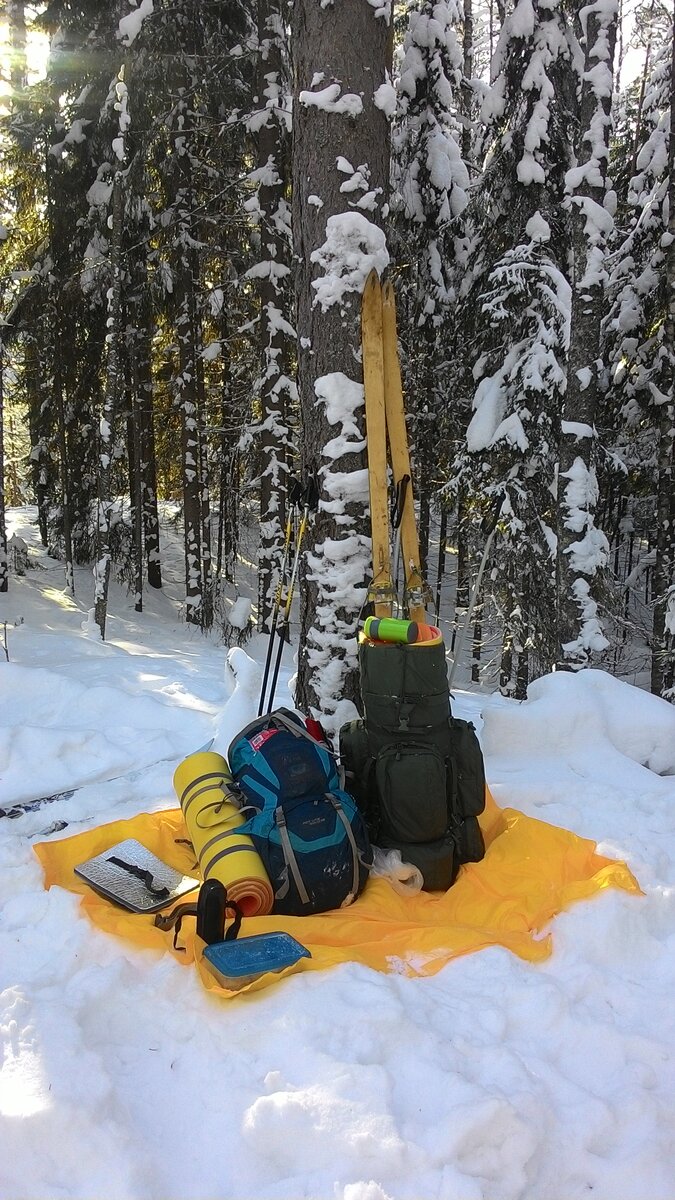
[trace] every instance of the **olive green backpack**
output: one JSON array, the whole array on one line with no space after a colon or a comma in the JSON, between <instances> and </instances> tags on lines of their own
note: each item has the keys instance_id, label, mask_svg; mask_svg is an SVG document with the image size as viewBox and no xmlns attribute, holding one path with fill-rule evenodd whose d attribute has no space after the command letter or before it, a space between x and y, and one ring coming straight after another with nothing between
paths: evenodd
<instances>
[{"instance_id":1,"label":"olive green backpack","mask_svg":"<svg viewBox=\"0 0 675 1200\"><path fill-rule=\"evenodd\" d=\"M352 794L365 817L372 844L401 852L402 860L414 864L423 874L425 890L445 890L454 882L461 863L482 860L485 848L477 817L485 805L485 774L481 750L472 724L451 716L444 644L399 644L363 641L359 647L360 678L364 717L344 725L340 731L340 756L345 772L345 789Z\"/></svg>"}]
</instances>

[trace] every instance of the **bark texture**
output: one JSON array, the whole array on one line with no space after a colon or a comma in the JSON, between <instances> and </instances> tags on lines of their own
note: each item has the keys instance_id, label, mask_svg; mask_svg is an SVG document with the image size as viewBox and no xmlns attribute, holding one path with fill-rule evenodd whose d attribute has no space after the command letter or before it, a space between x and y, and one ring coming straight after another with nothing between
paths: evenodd
<instances>
[{"instance_id":1,"label":"bark texture","mask_svg":"<svg viewBox=\"0 0 675 1200\"><path fill-rule=\"evenodd\" d=\"M299 396L303 425L304 472L317 471L320 488L319 508L309 530L301 586L301 642L296 700L304 709L322 710L330 729L340 725L340 702L357 700L356 635L360 605L365 598L369 565L367 493L362 439L353 435L340 454L329 444L344 431L338 422L331 422L316 387L316 381L340 372L345 393L362 382L360 358L360 305L364 276L351 292L342 289L340 303L323 302L312 285L331 271L319 249L327 242L328 220L336 214L352 213L382 228L389 176L389 130L386 115L375 103L375 92L385 83L391 33L382 15L364 0L345 0L338 6L323 7L314 0L298 0L294 9L294 97L293 214L296 267ZM338 108L346 96L346 112L303 98L302 92L319 92L338 84ZM354 244L356 260L365 247ZM364 185L355 183L359 171Z\"/></svg>"}]
</instances>

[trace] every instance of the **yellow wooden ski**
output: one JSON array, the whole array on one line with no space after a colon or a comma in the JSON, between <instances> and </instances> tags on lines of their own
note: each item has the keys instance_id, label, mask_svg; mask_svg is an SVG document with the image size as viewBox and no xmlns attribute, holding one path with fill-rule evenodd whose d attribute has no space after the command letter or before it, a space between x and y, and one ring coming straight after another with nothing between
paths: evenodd
<instances>
[{"instance_id":1,"label":"yellow wooden ski","mask_svg":"<svg viewBox=\"0 0 675 1200\"><path fill-rule=\"evenodd\" d=\"M397 340L395 295L392 283L387 280L382 290L382 310L385 412L390 454L395 488L407 477L400 528L405 577L404 604L410 620L426 623L425 602L427 591L421 572L419 545L415 514L413 490Z\"/></svg>"},{"instance_id":2,"label":"yellow wooden ski","mask_svg":"<svg viewBox=\"0 0 675 1200\"><path fill-rule=\"evenodd\" d=\"M381 286L377 272L373 270L368 276L362 299L362 348L371 525L373 573L367 599L373 603L375 617L392 616L395 593L392 580L388 506L384 367L382 319L383 315Z\"/></svg>"}]
</instances>

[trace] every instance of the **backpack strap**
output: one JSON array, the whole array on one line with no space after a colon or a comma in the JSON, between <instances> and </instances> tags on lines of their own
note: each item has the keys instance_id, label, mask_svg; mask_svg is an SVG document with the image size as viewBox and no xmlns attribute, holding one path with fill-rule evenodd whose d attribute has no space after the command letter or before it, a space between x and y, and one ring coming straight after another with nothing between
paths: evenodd
<instances>
[{"instance_id":1,"label":"backpack strap","mask_svg":"<svg viewBox=\"0 0 675 1200\"><path fill-rule=\"evenodd\" d=\"M318 739L307 730L300 720L296 721L283 710L276 710L263 719L259 717L243 728L237 736L237 740L241 737L247 738L249 733L260 729L262 720L267 721L267 726L276 725L291 733L294 737L307 739L312 745L323 750L334 759L338 757L334 750L326 743Z\"/></svg>"},{"instance_id":2,"label":"backpack strap","mask_svg":"<svg viewBox=\"0 0 675 1200\"><path fill-rule=\"evenodd\" d=\"M287 827L285 815L282 807L278 806L275 812L275 819L286 864L285 878L280 889L276 892L275 897L280 899L285 896L289 888L288 871L292 874L298 893L303 904L309 904L309 897L302 878L295 854L292 847Z\"/></svg>"},{"instance_id":3,"label":"backpack strap","mask_svg":"<svg viewBox=\"0 0 675 1200\"><path fill-rule=\"evenodd\" d=\"M185 952L185 946L179 946L177 941L182 925L183 919L187 916L198 916L199 911L198 903L191 902L178 905L168 914L156 914L153 925L164 931L174 929L173 948L181 952ZM235 901L228 899L226 888L225 890L224 908L231 911L233 915L233 921L224 934L224 941L236 939L239 934L243 915L240 905Z\"/></svg>"},{"instance_id":4,"label":"backpack strap","mask_svg":"<svg viewBox=\"0 0 675 1200\"><path fill-rule=\"evenodd\" d=\"M351 893L352 899L358 894L359 882L359 853L352 827L338 798L331 793L326 793L327 798L333 806L336 812L338 818L344 826L352 851L353 875Z\"/></svg>"},{"instance_id":5,"label":"backpack strap","mask_svg":"<svg viewBox=\"0 0 675 1200\"><path fill-rule=\"evenodd\" d=\"M294 721L282 711L276 710L271 716L271 720L278 724L298 738L303 738L307 740L313 745L322 749L333 758L337 760L338 756L328 744L318 739L313 735L300 723Z\"/></svg>"},{"instance_id":6,"label":"backpack strap","mask_svg":"<svg viewBox=\"0 0 675 1200\"><path fill-rule=\"evenodd\" d=\"M195 799L207 792L221 786L224 793L226 789L222 787L222 773L218 772L212 772L201 776L191 781L178 798L182 808L185 803L184 812L185 814ZM195 785L203 785L193 794L185 801L188 794ZM224 804L224 799L217 804Z\"/></svg>"}]
</instances>

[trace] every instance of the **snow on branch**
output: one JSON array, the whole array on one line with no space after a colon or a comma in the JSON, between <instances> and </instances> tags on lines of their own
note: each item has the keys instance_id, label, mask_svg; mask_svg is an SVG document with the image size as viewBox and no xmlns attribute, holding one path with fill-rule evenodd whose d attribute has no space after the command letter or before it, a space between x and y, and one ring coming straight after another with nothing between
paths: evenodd
<instances>
[{"instance_id":1,"label":"snow on branch","mask_svg":"<svg viewBox=\"0 0 675 1200\"><path fill-rule=\"evenodd\" d=\"M144 22L154 11L154 0L141 0L140 6L134 9L119 21L117 35L118 39L127 47L131 45L140 32Z\"/></svg>"}]
</instances>

